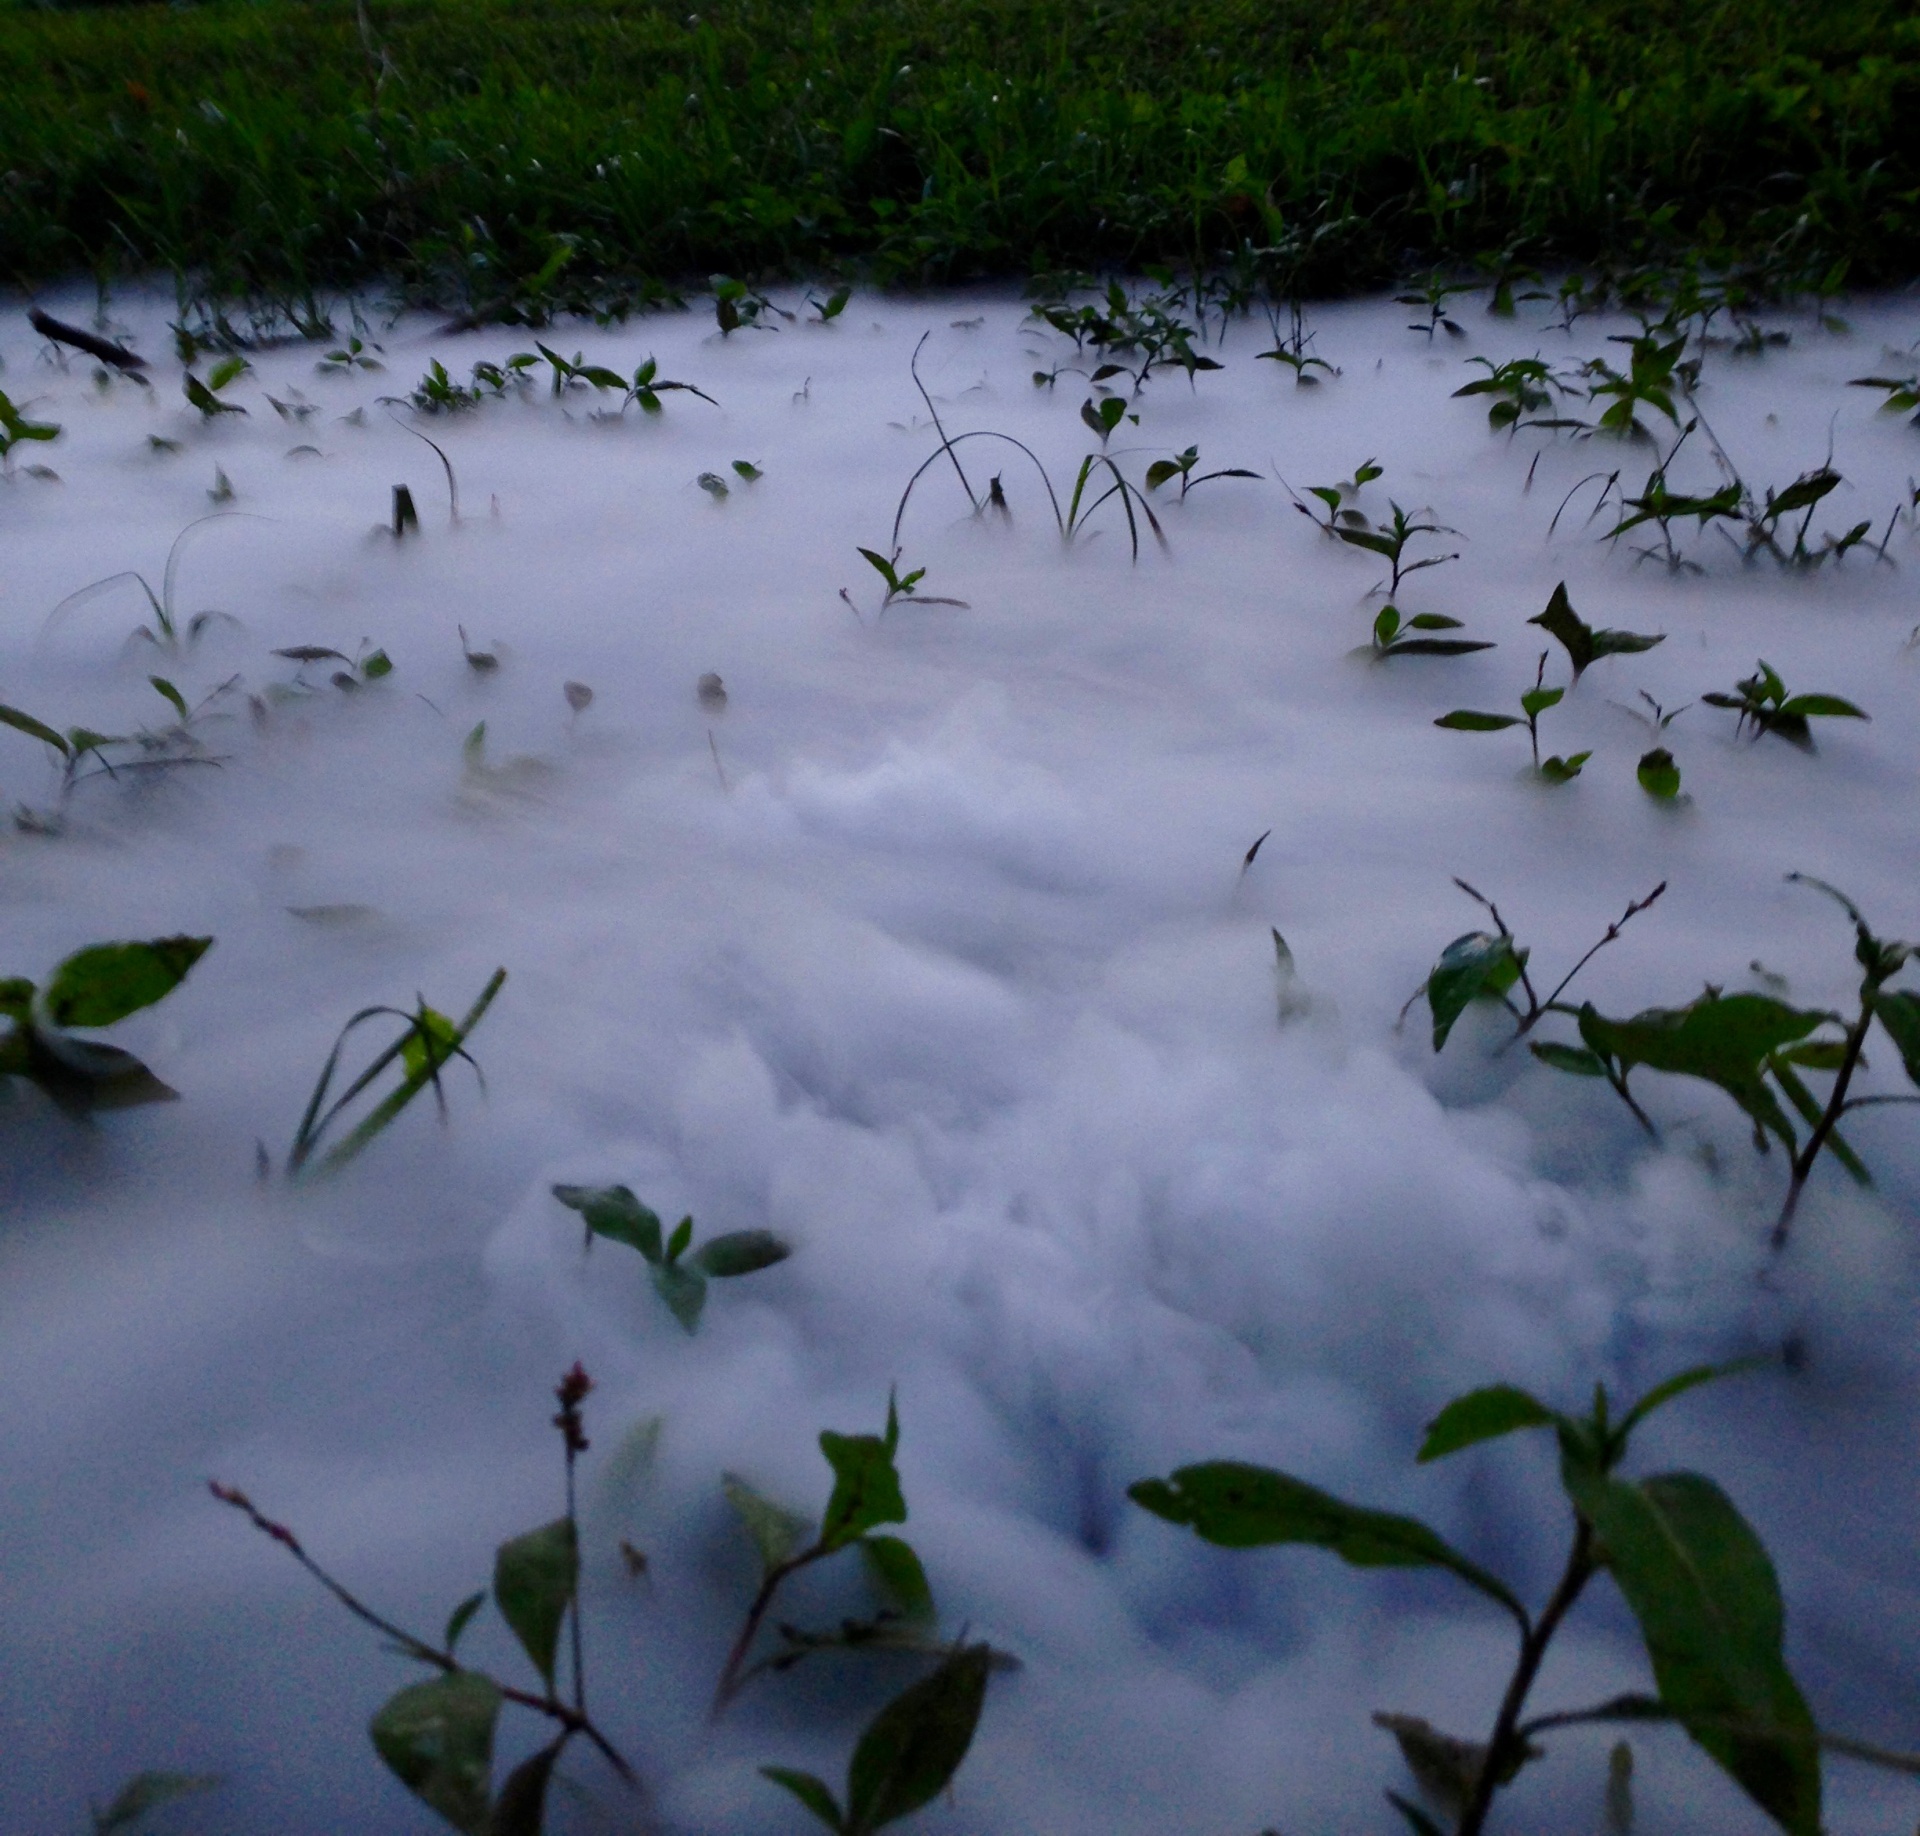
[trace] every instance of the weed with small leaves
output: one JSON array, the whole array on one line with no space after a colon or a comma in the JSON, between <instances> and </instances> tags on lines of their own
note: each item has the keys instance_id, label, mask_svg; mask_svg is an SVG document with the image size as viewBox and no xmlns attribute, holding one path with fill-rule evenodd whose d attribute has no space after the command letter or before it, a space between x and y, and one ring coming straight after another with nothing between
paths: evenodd
<instances>
[{"instance_id":1,"label":"weed with small leaves","mask_svg":"<svg viewBox=\"0 0 1920 1836\"><path fill-rule=\"evenodd\" d=\"M1522 714L1517 716L1458 709L1436 719L1433 724L1444 729L1471 732L1491 732L1524 725L1528 730L1535 773L1548 782L1563 783L1577 777L1592 752L1582 751L1563 758L1557 755L1541 760L1537 728L1540 715L1563 700L1565 689L1544 687L1544 671L1549 653L1540 654L1535 686L1521 695Z\"/></svg>"}]
</instances>

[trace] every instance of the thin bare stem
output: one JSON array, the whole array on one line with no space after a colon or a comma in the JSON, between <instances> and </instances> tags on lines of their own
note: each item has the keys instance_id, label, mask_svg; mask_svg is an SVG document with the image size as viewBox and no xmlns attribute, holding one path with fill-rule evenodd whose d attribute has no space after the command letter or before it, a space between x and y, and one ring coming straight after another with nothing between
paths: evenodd
<instances>
[{"instance_id":1,"label":"thin bare stem","mask_svg":"<svg viewBox=\"0 0 1920 1836\"><path fill-rule=\"evenodd\" d=\"M945 451L952 463L975 514L979 513L982 506L961 466L951 440L947 436L932 398L918 374L917 365L920 353L931 333L925 331L916 345L910 361L910 373L916 387L927 407L941 441L941 450Z\"/></svg>"},{"instance_id":2,"label":"thin bare stem","mask_svg":"<svg viewBox=\"0 0 1920 1836\"><path fill-rule=\"evenodd\" d=\"M1599 951L1618 938L1626 924L1657 901L1667 889L1667 882L1663 880L1645 897L1630 903L1620 918L1609 926L1603 937L1582 956L1541 1005L1543 1011L1550 1008L1586 965Z\"/></svg>"}]
</instances>

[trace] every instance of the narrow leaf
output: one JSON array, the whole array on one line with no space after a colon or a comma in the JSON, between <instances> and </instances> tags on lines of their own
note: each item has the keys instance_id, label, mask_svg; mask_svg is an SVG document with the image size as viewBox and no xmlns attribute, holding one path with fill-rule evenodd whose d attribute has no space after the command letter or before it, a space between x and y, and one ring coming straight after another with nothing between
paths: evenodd
<instances>
[{"instance_id":1,"label":"narrow leaf","mask_svg":"<svg viewBox=\"0 0 1920 1836\"><path fill-rule=\"evenodd\" d=\"M1435 720L1433 724L1443 729L1473 732L1491 732L1524 724L1523 718L1468 710L1455 710Z\"/></svg>"},{"instance_id":2,"label":"narrow leaf","mask_svg":"<svg viewBox=\"0 0 1920 1836\"><path fill-rule=\"evenodd\" d=\"M697 1269L710 1278L730 1278L748 1274L774 1265L791 1255L791 1247L774 1233L762 1230L748 1230L721 1234L704 1242L690 1260Z\"/></svg>"},{"instance_id":3,"label":"narrow leaf","mask_svg":"<svg viewBox=\"0 0 1920 1836\"><path fill-rule=\"evenodd\" d=\"M494 1596L498 1607L537 1670L551 1689L559 1635L568 1607L573 1599L578 1579L578 1551L575 1526L569 1518L562 1518L500 1545L495 1559Z\"/></svg>"},{"instance_id":4,"label":"narrow leaf","mask_svg":"<svg viewBox=\"0 0 1920 1836\"><path fill-rule=\"evenodd\" d=\"M989 1647L979 1643L953 1652L932 1675L913 1685L885 1707L863 1733L849 1766L845 1828L849 1836L863 1836L923 1808L946 1787L967 1754L983 1707L991 1657Z\"/></svg>"}]
</instances>

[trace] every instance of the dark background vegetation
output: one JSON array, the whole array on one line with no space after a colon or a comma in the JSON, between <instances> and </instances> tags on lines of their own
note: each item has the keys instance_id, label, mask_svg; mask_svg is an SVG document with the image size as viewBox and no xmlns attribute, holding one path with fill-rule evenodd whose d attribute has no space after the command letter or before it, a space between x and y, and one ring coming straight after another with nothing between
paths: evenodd
<instances>
[{"instance_id":1,"label":"dark background vegetation","mask_svg":"<svg viewBox=\"0 0 1920 1836\"><path fill-rule=\"evenodd\" d=\"M444 302L614 303L721 271L758 278L846 269L896 284L1154 263L1228 265L1284 289L1338 292L1435 264L1651 264L1688 251L1711 263L1756 262L1797 284L1886 281L1920 272L1920 12L1889 0L793 0L374 0L219 0L199 6L50 7L0 0L0 278L15 284L173 267L204 288L285 297L375 277Z\"/></svg>"}]
</instances>

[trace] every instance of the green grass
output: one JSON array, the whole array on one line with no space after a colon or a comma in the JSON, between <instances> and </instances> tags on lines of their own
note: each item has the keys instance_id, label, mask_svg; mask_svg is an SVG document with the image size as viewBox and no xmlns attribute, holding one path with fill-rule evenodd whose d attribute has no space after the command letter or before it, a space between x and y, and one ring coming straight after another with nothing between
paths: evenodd
<instances>
[{"instance_id":1,"label":"green grass","mask_svg":"<svg viewBox=\"0 0 1920 1836\"><path fill-rule=\"evenodd\" d=\"M675 0L369 0L369 36L343 0L50 10L0 1L0 275L16 283L171 266L216 289L289 298L378 275L446 301L611 301L718 271L767 277L854 266L893 282L1147 263L1215 263L1247 247L1292 250L1265 265L1313 290L1337 290L1522 244L1523 261L1628 264L1694 253L1877 281L1920 271L1920 20L1895 0L1254 0Z\"/></svg>"}]
</instances>

